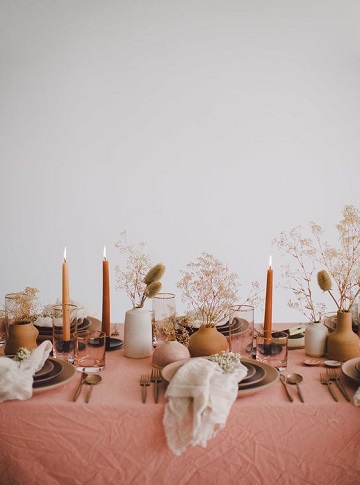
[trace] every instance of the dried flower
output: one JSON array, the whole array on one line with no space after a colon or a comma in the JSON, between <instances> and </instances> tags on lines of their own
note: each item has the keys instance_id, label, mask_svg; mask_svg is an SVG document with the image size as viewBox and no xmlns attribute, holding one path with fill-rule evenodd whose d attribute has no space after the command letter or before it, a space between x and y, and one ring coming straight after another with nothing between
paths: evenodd
<instances>
[{"instance_id":1,"label":"dried flower","mask_svg":"<svg viewBox=\"0 0 360 485\"><path fill-rule=\"evenodd\" d=\"M161 279L165 272L165 266L160 263L151 268L147 274L144 279L144 284L148 285L152 283Z\"/></svg>"},{"instance_id":2,"label":"dried flower","mask_svg":"<svg viewBox=\"0 0 360 485\"><path fill-rule=\"evenodd\" d=\"M297 266L294 270L288 263L285 267L284 277L288 278L284 287L292 290L298 301L289 300L288 306L299 310L305 315L309 313L312 320L316 320L316 314L325 312L325 304L315 303L311 287L312 278L317 266L325 268L325 274L320 272L320 282L318 277L319 287L330 293L340 311L349 311L352 305L360 291L359 277L360 273L360 211L351 205L346 205L342 211L342 219L336 226L339 239L339 247L335 247L323 240L324 231L319 224L310 221L309 225L312 237L308 238L303 236L301 226L296 227L288 233L281 233L280 237L274 240L280 250L295 259ZM340 294L337 302L332 292L332 282L335 282L335 290Z\"/></svg>"},{"instance_id":3,"label":"dried flower","mask_svg":"<svg viewBox=\"0 0 360 485\"><path fill-rule=\"evenodd\" d=\"M332 284L331 279L327 272L324 270L322 270L317 273L317 280L320 288L324 291L329 291L329 293L332 289Z\"/></svg>"},{"instance_id":4,"label":"dried flower","mask_svg":"<svg viewBox=\"0 0 360 485\"><path fill-rule=\"evenodd\" d=\"M31 354L31 351L26 348L22 347L20 347L17 351L15 356L15 360L21 361L25 360L29 358Z\"/></svg>"},{"instance_id":5,"label":"dried flower","mask_svg":"<svg viewBox=\"0 0 360 485\"><path fill-rule=\"evenodd\" d=\"M188 308L193 309L195 318L199 319L208 326L214 326L218 320L222 317L229 307L236 302L237 297L238 277L235 273L231 273L226 266L212 255L208 253L202 253L195 261L187 264L187 271L181 271L183 276L177 285L182 291L182 300L188 304Z\"/></svg>"},{"instance_id":6,"label":"dried flower","mask_svg":"<svg viewBox=\"0 0 360 485\"><path fill-rule=\"evenodd\" d=\"M123 231L120 235L119 240L115 243L115 247L119 249L120 254L124 255L126 258L125 270L121 269L118 265L115 267L115 271L117 284L116 289L125 291L125 292L130 299L133 307L136 307L138 302L141 300L146 287L144 280L151 267L151 261L149 255L144 252L144 249L147 243L143 242L139 243L137 248L135 245L127 243L126 231Z\"/></svg>"},{"instance_id":7,"label":"dried flower","mask_svg":"<svg viewBox=\"0 0 360 485\"><path fill-rule=\"evenodd\" d=\"M14 303L11 309L12 317L14 323L27 323L36 321L36 320L40 314L40 302L37 296L39 290L35 288L27 287L25 289L17 293L13 293L11 297Z\"/></svg>"},{"instance_id":8,"label":"dried flower","mask_svg":"<svg viewBox=\"0 0 360 485\"><path fill-rule=\"evenodd\" d=\"M237 353L222 351L221 354L214 354L209 357L210 361L216 362L225 373L230 373L241 364L241 355Z\"/></svg>"},{"instance_id":9,"label":"dried flower","mask_svg":"<svg viewBox=\"0 0 360 485\"><path fill-rule=\"evenodd\" d=\"M295 267L288 263L282 266L284 271L281 275L283 279L282 287L293 292L295 299L289 298L288 303L289 307L298 311L311 321L316 321L320 320L320 315L325 312L325 305L320 302L316 302L311 286L313 276L316 270L314 258L315 252L310 239L303 236L303 231L301 226L297 226L288 232L282 232L279 237L274 239L273 242L281 252L282 256L288 256L295 261Z\"/></svg>"}]
</instances>

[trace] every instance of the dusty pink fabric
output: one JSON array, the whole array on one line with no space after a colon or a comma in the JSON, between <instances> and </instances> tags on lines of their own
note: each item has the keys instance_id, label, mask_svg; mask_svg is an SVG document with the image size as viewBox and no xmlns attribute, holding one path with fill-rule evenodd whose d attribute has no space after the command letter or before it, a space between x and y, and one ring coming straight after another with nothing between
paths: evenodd
<instances>
[{"instance_id":1,"label":"dusty pink fabric","mask_svg":"<svg viewBox=\"0 0 360 485\"><path fill-rule=\"evenodd\" d=\"M293 350L289 352L288 372L301 372L304 377L302 387L306 404L300 402L293 387L294 403L290 403L280 382L261 392L237 399L230 412L226 426L208 444L207 448L192 447L179 457L173 455L167 446L162 423L164 408L164 383L161 384L160 403L153 403L152 388L148 390L148 401L143 405L138 381L141 373L151 372L151 358L138 360L125 358L122 350L107 353L106 367L102 374L103 382L94 388L91 403L85 404L85 389L75 404L72 399L80 378L80 373L69 383L57 389L37 395L27 401L9 401L0 404L0 484L5 485L16 485L46 483L46 485L113 484L168 484L175 485L195 484L295 484L358 485L360 481L360 408L348 403L339 395L339 404L333 401L326 387L319 384L319 367L303 367L304 350ZM358 386L344 378L343 382L352 397Z\"/></svg>"}]
</instances>

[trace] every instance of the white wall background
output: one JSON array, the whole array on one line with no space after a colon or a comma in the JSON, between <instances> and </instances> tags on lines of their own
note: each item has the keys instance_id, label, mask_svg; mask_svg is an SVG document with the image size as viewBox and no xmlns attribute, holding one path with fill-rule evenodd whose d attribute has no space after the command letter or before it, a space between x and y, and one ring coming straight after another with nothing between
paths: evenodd
<instances>
[{"instance_id":1,"label":"white wall background","mask_svg":"<svg viewBox=\"0 0 360 485\"><path fill-rule=\"evenodd\" d=\"M145 241L154 263L161 261L167 266L163 290L177 292L179 312L182 307L176 286L180 269L204 251L210 252L240 275L240 297L247 295L252 279L264 285L269 257L272 253L276 286L280 283L282 261L271 242L281 231L316 220L332 233L345 203L359 207L360 179L359 153L360 73L360 3L356 0L277 0L191 0L0 0L0 124L1 196L0 295L29 286L38 287L43 304L54 301L61 291L61 268L63 249L67 246L72 297L85 303L95 315L101 316L102 254L105 243L112 268L122 261L114 245L121 231L126 230L130 242ZM289 292L277 287L274 292L274 321L302 321L301 315L286 307ZM115 290L115 277L112 271L112 321L120 321L131 304L125 295ZM261 321L262 313L259 309L255 320Z\"/></svg>"}]
</instances>

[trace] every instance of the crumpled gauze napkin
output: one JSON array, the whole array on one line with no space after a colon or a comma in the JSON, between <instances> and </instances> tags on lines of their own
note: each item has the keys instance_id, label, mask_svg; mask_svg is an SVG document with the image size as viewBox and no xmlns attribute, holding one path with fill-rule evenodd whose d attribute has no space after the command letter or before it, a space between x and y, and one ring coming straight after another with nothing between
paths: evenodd
<instances>
[{"instance_id":1,"label":"crumpled gauze napkin","mask_svg":"<svg viewBox=\"0 0 360 485\"><path fill-rule=\"evenodd\" d=\"M43 367L52 349L52 343L48 340L46 340L33 350L28 358L20 361L5 357L0 357L0 402L14 399L25 400L31 397L33 391L32 387L33 381L33 375Z\"/></svg>"},{"instance_id":2,"label":"crumpled gauze napkin","mask_svg":"<svg viewBox=\"0 0 360 485\"><path fill-rule=\"evenodd\" d=\"M231 373L224 373L217 363L204 358L189 359L189 361L178 369L168 386L165 396L167 400L165 407L163 422L169 448L176 455L180 455L189 446L198 446L206 447L207 441L214 436L218 431L224 427L232 405L236 400L238 392L238 384L247 374L247 368L239 362Z\"/></svg>"},{"instance_id":3,"label":"crumpled gauze napkin","mask_svg":"<svg viewBox=\"0 0 360 485\"><path fill-rule=\"evenodd\" d=\"M70 300L70 303L77 306L77 318L80 323L89 315L89 311L85 308L83 304L74 300ZM39 316L34 323L36 326L43 327L52 327L52 316ZM54 304L49 304L44 307L43 313L51 315L52 314L53 308L52 308ZM62 300L58 297L55 304L61 304Z\"/></svg>"},{"instance_id":4,"label":"crumpled gauze napkin","mask_svg":"<svg viewBox=\"0 0 360 485\"><path fill-rule=\"evenodd\" d=\"M353 397L353 402L355 406L360 406L360 386L355 393Z\"/></svg>"}]
</instances>

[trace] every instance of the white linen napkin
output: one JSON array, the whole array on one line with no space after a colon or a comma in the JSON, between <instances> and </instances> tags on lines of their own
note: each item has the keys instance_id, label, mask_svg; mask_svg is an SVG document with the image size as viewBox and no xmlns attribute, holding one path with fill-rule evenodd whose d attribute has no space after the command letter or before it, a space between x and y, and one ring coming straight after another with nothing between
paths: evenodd
<instances>
[{"instance_id":1,"label":"white linen napkin","mask_svg":"<svg viewBox=\"0 0 360 485\"><path fill-rule=\"evenodd\" d=\"M51 316L53 309L52 307L56 304L61 304L62 300L58 297L55 304L49 304L44 307L43 312L46 315L51 315L49 316L39 316L34 323L36 326L43 327L52 327L52 318ZM90 314L83 304L74 300L70 300L70 303L77 306L77 318L80 323Z\"/></svg>"},{"instance_id":2,"label":"white linen napkin","mask_svg":"<svg viewBox=\"0 0 360 485\"><path fill-rule=\"evenodd\" d=\"M355 393L353 397L353 402L355 406L360 406L360 386Z\"/></svg>"},{"instance_id":3,"label":"white linen napkin","mask_svg":"<svg viewBox=\"0 0 360 485\"><path fill-rule=\"evenodd\" d=\"M52 349L52 343L48 340L46 340L33 350L28 358L20 361L6 357L0 357L0 402L14 399L25 400L31 397L33 391L32 387L33 381L33 375L42 368Z\"/></svg>"},{"instance_id":4,"label":"white linen napkin","mask_svg":"<svg viewBox=\"0 0 360 485\"><path fill-rule=\"evenodd\" d=\"M238 384L247 374L247 368L241 363L237 364L231 373L224 373L218 364L205 358L191 359L178 370L168 386L165 396L167 400L165 407L163 422L168 445L172 452L176 455L180 455L190 446L198 446L206 447L207 441L216 435L219 430L224 427L232 405L236 400L238 392Z\"/></svg>"}]
</instances>

